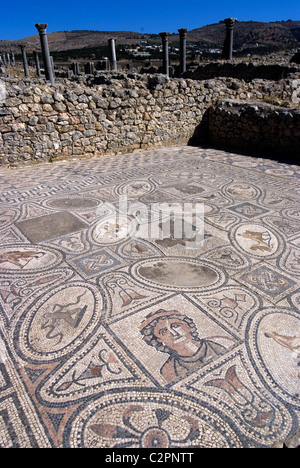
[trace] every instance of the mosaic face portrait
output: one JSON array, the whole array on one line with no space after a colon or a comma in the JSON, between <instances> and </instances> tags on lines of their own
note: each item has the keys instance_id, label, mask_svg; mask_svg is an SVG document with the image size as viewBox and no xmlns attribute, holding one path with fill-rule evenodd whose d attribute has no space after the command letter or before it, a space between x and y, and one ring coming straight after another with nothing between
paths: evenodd
<instances>
[{"instance_id":1,"label":"mosaic face portrait","mask_svg":"<svg viewBox=\"0 0 300 468\"><path fill-rule=\"evenodd\" d=\"M189 374L189 372L201 367L201 366L210 361L215 357L224 353L226 348L210 339L200 339L196 325L192 319L186 315L176 310L168 311L161 309L151 314L150 313L142 323L140 329L145 342L159 351L169 354L169 358L159 371L167 382L172 382Z\"/></svg>"}]
</instances>

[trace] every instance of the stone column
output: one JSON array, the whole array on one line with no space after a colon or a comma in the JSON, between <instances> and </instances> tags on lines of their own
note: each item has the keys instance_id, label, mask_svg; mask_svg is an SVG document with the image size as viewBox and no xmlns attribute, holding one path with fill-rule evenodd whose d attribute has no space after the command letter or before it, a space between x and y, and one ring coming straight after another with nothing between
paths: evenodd
<instances>
[{"instance_id":1,"label":"stone column","mask_svg":"<svg viewBox=\"0 0 300 468\"><path fill-rule=\"evenodd\" d=\"M85 74L91 75L94 74L94 62L87 62L85 65Z\"/></svg>"},{"instance_id":2,"label":"stone column","mask_svg":"<svg viewBox=\"0 0 300 468\"><path fill-rule=\"evenodd\" d=\"M54 66L55 68L54 64L54 60L52 56L50 56L50 60L52 69L53 76L55 79L55 70Z\"/></svg>"},{"instance_id":3,"label":"stone column","mask_svg":"<svg viewBox=\"0 0 300 468\"><path fill-rule=\"evenodd\" d=\"M109 51L110 65L112 71L118 70L117 69L117 62L115 44L115 39L112 38L108 40L109 47Z\"/></svg>"},{"instance_id":4,"label":"stone column","mask_svg":"<svg viewBox=\"0 0 300 468\"><path fill-rule=\"evenodd\" d=\"M228 18L224 20L226 27L226 35L223 49L222 58L226 59L227 60L232 60L233 44L233 29L235 24L237 20L236 18Z\"/></svg>"},{"instance_id":5,"label":"stone column","mask_svg":"<svg viewBox=\"0 0 300 468\"><path fill-rule=\"evenodd\" d=\"M50 81L51 84L54 84L54 78L52 66L50 56L48 42L46 31L46 29L48 25L39 23L39 24L34 25L38 30L40 36L41 46L44 64L46 80Z\"/></svg>"},{"instance_id":6,"label":"stone column","mask_svg":"<svg viewBox=\"0 0 300 468\"><path fill-rule=\"evenodd\" d=\"M41 75L40 66L38 52L36 51L32 52L34 53L35 62L36 66L36 71L37 77L39 77L40 79Z\"/></svg>"},{"instance_id":7,"label":"stone column","mask_svg":"<svg viewBox=\"0 0 300 468\"><path fill-rule=\"evenodd\" d=\"M78 62L73 62L71 65L71 69L76 76L79 75L80 71L79 64Z\"/></svg>"},{"instance_id":8,"label":"stone column","mask_svg":"<svg viewBox=\"0 0 300 468\"><path fill-rule=\"evenodd\" d=\"M22 56L24 71L25 77L29 77L29 72L27 60L25 49L25 45L20 45L21 50L22 54Z\"/></svg>"},{"instance_id":9,"label":"stone column","mask_svg":"<svg viewBox=\"0 0 300 468\"><path fill-rule=\"evenodd\" d=\"M186 72L186 45L187 29L183 28L182 29L178 29L178 30L180 37L180 75Z\"/></svg>"},{"instance_id":10,"label":"stone column","mask_svg":"<svg viewBox=\"0 0 300 468\"><path fill-rule=\"evenodd\" d=\"M2 55L2 61L4 66L8 65L7 64L5 54L5 52L3 52Z\"/></svg>"},{"instance_id":11,"label":"stone column","mask_svg":"<svg viewBox=\"0 0 300 468\"><path fill-rule=\"evenodd\" d=\"M163 73L169 76L169 62L168 39L169 33L167 32L161 32L159 34L162 40L163 52Z\"/></svg>"},{"instance_id":12,"label":"stone column","mask_svg":"<svg viewBox=\"0 0 300 468\"><path fill-rule=\"evenodd\" d=\"M13 51L10 52L12 66L15 66L15 55Z\"/></svg>"}]
</instances>

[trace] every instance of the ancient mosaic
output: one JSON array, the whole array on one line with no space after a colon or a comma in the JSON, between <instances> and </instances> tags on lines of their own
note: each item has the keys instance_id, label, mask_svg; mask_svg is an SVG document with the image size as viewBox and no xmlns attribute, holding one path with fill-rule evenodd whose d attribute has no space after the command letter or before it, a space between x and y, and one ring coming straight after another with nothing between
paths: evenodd
<instances>
[{"instance_id":1,"label":"ancient mosaic","mask_svg":"<svg viewBox=\"0 0 300 468\"><path fill-rule=\"evenodd\" d=\"M14 169L0 168L0 447L128 448L217 447L271 447L276 441L289 439L299 431L300 389L300 230L300 168L267 160L237 155L221 151L187 147L170 147L127 155L64 161ZM164 203L172 207L184 203L204 205L204 235L200 245L188 250L192 235L179 238L163 229L168 219L163 215L157 225L157 230L166 233L158 237L131 236L133 214L139 217L139 229L148 229L147 213L137 207L146 207L153 203ZM120 198L125 195L132 214L110 217L111 211L120 209Z\"/></svg>"}]
</instances>

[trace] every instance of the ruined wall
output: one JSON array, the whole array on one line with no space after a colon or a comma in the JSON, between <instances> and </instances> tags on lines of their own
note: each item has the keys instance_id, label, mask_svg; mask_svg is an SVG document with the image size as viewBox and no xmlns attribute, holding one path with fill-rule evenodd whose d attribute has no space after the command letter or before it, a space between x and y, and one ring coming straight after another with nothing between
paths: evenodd
<instances>
[{"instance_id":1,"label":"ruined wall","mask_svg":"<svg viewBox=\"0 0 300 468\"><path fill-rule=\"evenodd\" d=\"M209 139L210 143L217 146L242 150L250 152L257 151L272 155L287 156L291 156L296 162L300 163L300 109L283 108L263 103L257 103L247 104L240 101L228 100L222 100L210 108L208 117Z\"/></svg>"},{"instance_id":2,"label":"ruined wall","mask_svg":"<svg viewBox=\"0 0 300 468\"><path fill-rule=\"evenodd\" d=\"M63 157L129 152L135 149L165 145L194 143L201 144L203 136L207 136L207 109L219 99L262 100L268 93L265 89L267 85L263 80L255 80L250 83L230 78L219 78L212 80L196 81L188 79L169 79L163 75L134 75L119 74L115 76L103 75L103 76L83 78L78 81L59 79L53 87L40 80L7 78L3 80L6 90L6 98L0 101L0 164L16 164L29 161L50 160ZM270 95L279 92L287 99L293 90L289 85L283 89L281 83L274 83L268 86Z\"/></svg>"},{"instance_id":3,"label":"ruined wall","mask_svg":"<svg viewBox=\"0 0 300 468\"><path fill-rule=\"evenodd\" d=\"M267 63L266 64L247 62L239 62L238 63L226 62L214 62L199 65L195 70L188 71L185 73L185 77L199 80L206 80L221 76L226 77L230 77L247 81L251 81L256 79L273 80L278 81L300 73L300 67L295 63L288 65L271 64Z\"/></svg>"}]
</instances>

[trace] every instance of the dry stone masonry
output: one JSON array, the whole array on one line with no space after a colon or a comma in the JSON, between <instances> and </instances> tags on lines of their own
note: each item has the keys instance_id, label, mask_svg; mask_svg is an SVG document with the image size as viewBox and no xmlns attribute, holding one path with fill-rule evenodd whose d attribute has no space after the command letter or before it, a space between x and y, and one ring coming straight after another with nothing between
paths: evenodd
<instances>
[{"instance_id":1,"label":"dry stone masonry","mask_svg":"<svg viewBox=\"0 0 300 468\"><path fill-rule=\"evenodd\" d=\"M269 96L269 103L275 97L282 103L291 103L294 90L293 84L295 80L268 81L261 79L254 79L250 81L228 77L218 77L206 80L194 80L186 78L171 78L161 74L147 75L105 72L97 75L84 75L74 80L58 79L53 86L41 79L31 79L3 78L7 97L0 105L0 164L16 164L28 161L49 161L59 158L86 155L96 156L108 153L124 153L156 146L179 144L200 144L209 136L208 123L214 129L222 127L220 110L212 111L208 120L208 109L224 99L239 100L243 103L252 102L264 102ZM237 115L234 111L234 119L229 132L236 132L235 138L239 139L240 125L236 125ZM293 130L289 121L286 134L281 137L289 140ZM296 117L299 126L299 113L295 110L289 114ZM278 118L292 119L280 111ZM293 135L299 140L298 131ZM248 130L244 121L244 131Z\"/></svg>"},{"instance_id":2,"label":"dry stone masonry","mask_svg":"<svg viewBox=\"0 0 300 468\"><path fill-rule=\"evenodd\" d=\"M247 104L240 101L228 100L220 101L209 109L209 141L216 146L225 146L235 149L246 149L251 152L261 151L267 154L293 156L299 161L300 153L300 110L276 107L263 103L259 103Z\"/></svg>"}]
</instances>

